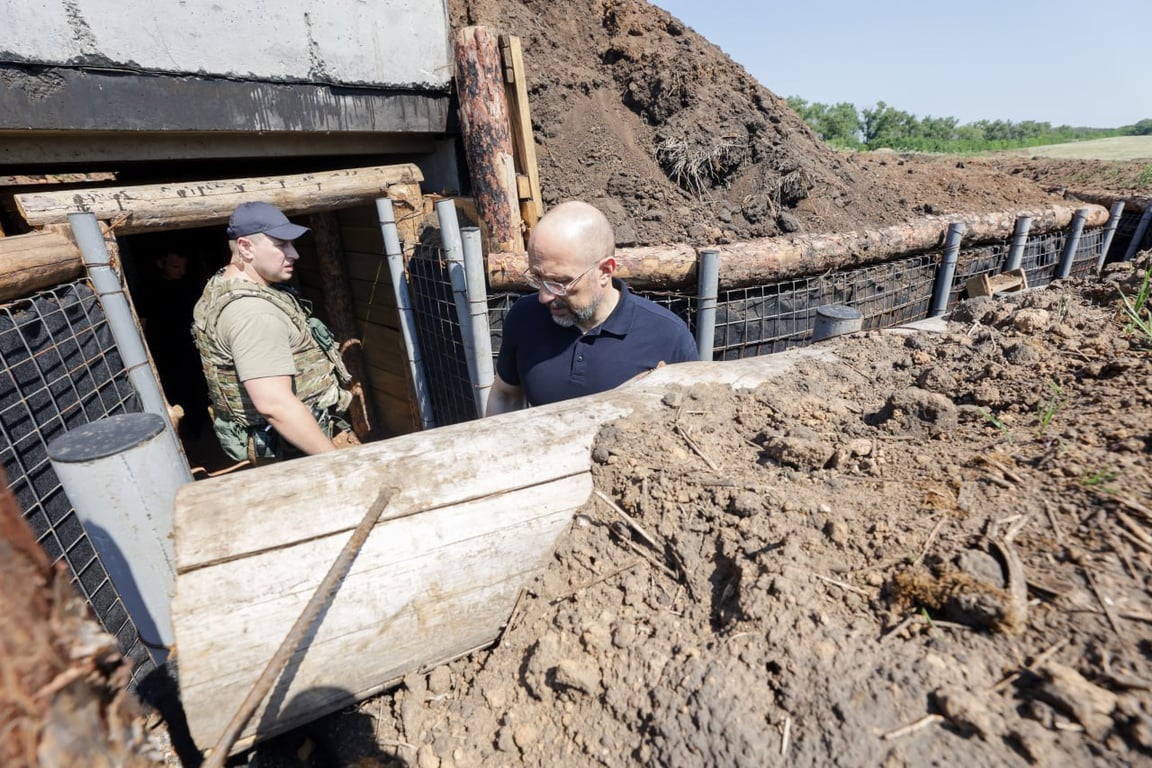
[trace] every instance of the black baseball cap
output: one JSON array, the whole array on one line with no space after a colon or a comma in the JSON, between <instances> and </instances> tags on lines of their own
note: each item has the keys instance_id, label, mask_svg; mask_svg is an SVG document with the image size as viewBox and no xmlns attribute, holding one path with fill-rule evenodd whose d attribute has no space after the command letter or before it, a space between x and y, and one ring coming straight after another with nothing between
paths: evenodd
<instances>
[{"instance_id":1,"label":"black baseball cap","mask_svg":"<svg viewBox=\"0 0 1152 768\"><path fill-rule=\"evenodd\" d=\"M227 230L228 239L232 240L253 234L262 233L279 240L292 241L309 232L309 228L291 223L284 213L274 206L264 202L246 202L238 205L231 216Z\"/></svg>"}]
</instances>

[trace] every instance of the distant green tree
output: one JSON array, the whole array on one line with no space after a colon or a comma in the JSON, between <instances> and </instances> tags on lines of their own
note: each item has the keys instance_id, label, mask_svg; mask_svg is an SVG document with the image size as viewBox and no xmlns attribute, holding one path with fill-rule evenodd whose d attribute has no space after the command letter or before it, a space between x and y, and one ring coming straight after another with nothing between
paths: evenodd
<instances>
[{"instance_id":1,"label":"distant green tree","mask_svg":"<svg viewBox=\"0 0 1152 768\"><path fill-rule=\"evenodd\" d=\"M1152 135L1152 119L1143 119L1132 125L1120 129L1123 135Z\"/></svg>"},{"instance_id":2,"label":"distant green tree","mask_svg":"<svg viewBox=\"0 0 1152 768\"><path fill-rule=\"evenodd\" d=\"M861 144L860 139L860 118L855 106L849 103L841 103L831 106L819 103L808 103L800 97L788 97L787 101L794 111L824 140L832 144L852 148L859 148Z\"/></svg>"},{"instance_id":3,"label":"distant green tree","mask_svg":"<svg viewBox=\"0 0 1152 768\"><path fill-rule=\"evenodd\" d=\"M861 127L863 135L863 142L870 150L882 147L899 148L903 141L915 135L916 118L912 114L898 110L881 101L872 108L861 109Z\"/></svg>"},{"instance_id":4,"label":"distant green tree","mask_svg":"<svg viewBox=\"0 0 1152 768\"><path fill-rule=\"evenodd\" d=\"M1019 148L1120 135L1152 135L1152 119L1145 119L1133 125L1115 129L1103 129L1063 125L1054 127L1048 122L1031 121L983 120L961 125L955 117L927 117L920 119L914 115L894 108L881 101L873 107L860 110L850 103L831 105L810 103L798 96L790 96L786 101L812 129L830 144L857 149L889 148L908 151L955 153L978 152Z\"/></svg>"}]
</instances>

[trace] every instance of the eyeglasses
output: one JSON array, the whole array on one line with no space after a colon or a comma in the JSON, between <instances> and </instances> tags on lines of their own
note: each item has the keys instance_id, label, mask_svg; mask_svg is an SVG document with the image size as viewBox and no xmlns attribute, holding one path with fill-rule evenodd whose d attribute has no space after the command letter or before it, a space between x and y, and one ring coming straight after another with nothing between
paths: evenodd
<instances>
[{"instance_id":1,"label":"eyeglasses","mask_svg":"<svg viewBox=\"0 0 1152 768\"><path fill-rule=\"evenodd\" d=\"M533 288L539 291L545 291L550 294L557 297L565 297L578 281L594 269L600 265L599 260L575 277L565 283L542 279L530 271L525 273L525 281Z\"/></svg>"}]
</instances>

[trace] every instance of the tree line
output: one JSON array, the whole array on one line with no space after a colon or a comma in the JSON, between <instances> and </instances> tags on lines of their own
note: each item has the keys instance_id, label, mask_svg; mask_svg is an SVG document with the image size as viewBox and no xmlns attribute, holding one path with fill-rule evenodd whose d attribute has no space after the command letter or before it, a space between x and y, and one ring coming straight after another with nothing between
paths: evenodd
<instances>
[{"instance_id":1,"label":"tree line","mask_svg":"<svg viewBox=\"0 0 1152 768\"><path fill-rule=\"evenodd\" d=\"M917 117L880 101L874 107L861 109L850 103L829 104L811 103L797 96L790 96L786 101L811 128L830 144L847 148L872 150L880 148L908 151L958 153L1020 148L1115 136L1152 135L1152 119L1144 119L1130 126L1108 129L1051 125L1047 122L1028 121L984 120L963 124L953 117Z\"/></svg>"}]
</instances>

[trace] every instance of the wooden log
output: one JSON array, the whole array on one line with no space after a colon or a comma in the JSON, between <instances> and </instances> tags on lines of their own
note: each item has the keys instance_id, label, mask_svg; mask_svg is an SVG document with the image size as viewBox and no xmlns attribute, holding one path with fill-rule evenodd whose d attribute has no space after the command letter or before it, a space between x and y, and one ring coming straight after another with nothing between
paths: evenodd
<instances>
[{"instance_id":1,"label":"wooden log","mask_svg":"<svg viewBox=\"0 0 1152 768\"><path fill-rule=\"evenodd\" d=\"M67 227L55 227L43 231L0 238L0 301L6 301L30 295L40 290L73 280L84 274L81 254Z\"/></svg>"},{"instance_id":2,"label":"wooden log","mask_svg":"<svg viewBox=\"0 0 1152 768\"><path fill-rule=\"evenodd\" d=\"M730 289L887 261L897 257L941 249L950 223L961 222L966 228L962 243L965 248L1011 238L1017 217L1027 215L1033 218L1032 233L1052 232L1068 226L1077 208L1084 207L1089 211L1085 227L1099 227L1106 223L1109 213L1105 207L1090 204L1081 206L1054 205L1048 208L932 217L871 231L795 235L713 246L720 254L720 288ZM635 288L656 289L686 288L694 286L696 277L696 252L691 246L679 245L617 249L618 274ZM488 276L492 290L528 290L523 278L527 265L526 253L493 253L488 255Z\"/></svg>"},{"instance_id":3,"label":"wooden log","mask_svg":"<svg viewBox=\"0 0 1152 768\"><path fill-rule=\"evenodd\" d=\"M98 219L115 221L118 235L150 231L225 224L237 204L259 199L276 205L287 213L303 214L332 210L362 203L367 199L386 196L393 185L418 183L423 180L422 172L412 163L282 176L135 186L28 192L14 196L20 213L31 227L66 222L69 212L92 211Z\"/></svg>"},{"instance_id":4,"label":"wooden log","mask_svg":"<svg viewBox=\"0 0 1152 768\"><path fill-rule=\"evenodd\" d=\"M517 171L509 119L503 69L498 41L491 31L483 27L467 27L458 31L454 38L455 67L461 131L478 212L491 239L486 251L523 251L524 245L516 179Z\"/></svg>"},{"instance_id":5,"label":"wooden log","mask_svg":"<svg viewBox=\"0 0 1152 768\"><path fill-rule=\"evenodd\" d=\"M505 66L506 80L509 86L508 92L509 110L511 117L511 128L517 165L521 173L519 179L526 182L527 189L519 189L520 209L524 224L524 234L525 240L543 213L543 205L530 112L526 77L524 69L521 40L516 36L501 36L500 41Z\"/></svg>"},{"instance_id":6,"label":"wooden log","mask_svg":"<svg viewBox=\"0 0 1152 768\"><path fill-rule=\"evenodd\" d=\"M617 264L616 275L633 287L650 288L681 287L694 284L697 258L696 250L691 246L683 244L617 249L615 253ZM523 278L528 265L526 252L513 253L502 252L487 254L487 269L490 288L495 291L506 290L531 290Z\"/></svg>"},{"instance_id":7,"label":"wooden log","mask_svg":"<svg viewBox=\"0 0 1152 768\"><path fill-rule=\"evenodd\" d=\"M378 420L374 403L367 395L362 336L358 326L348 272L344 259L339 223L334 213L314 213L309 219L317 254L328 323L340 346L342 359L352 378L350 389L353 399L349 412L353 430L362 443L378 438Z\"/></svg>"}]
</instances>

